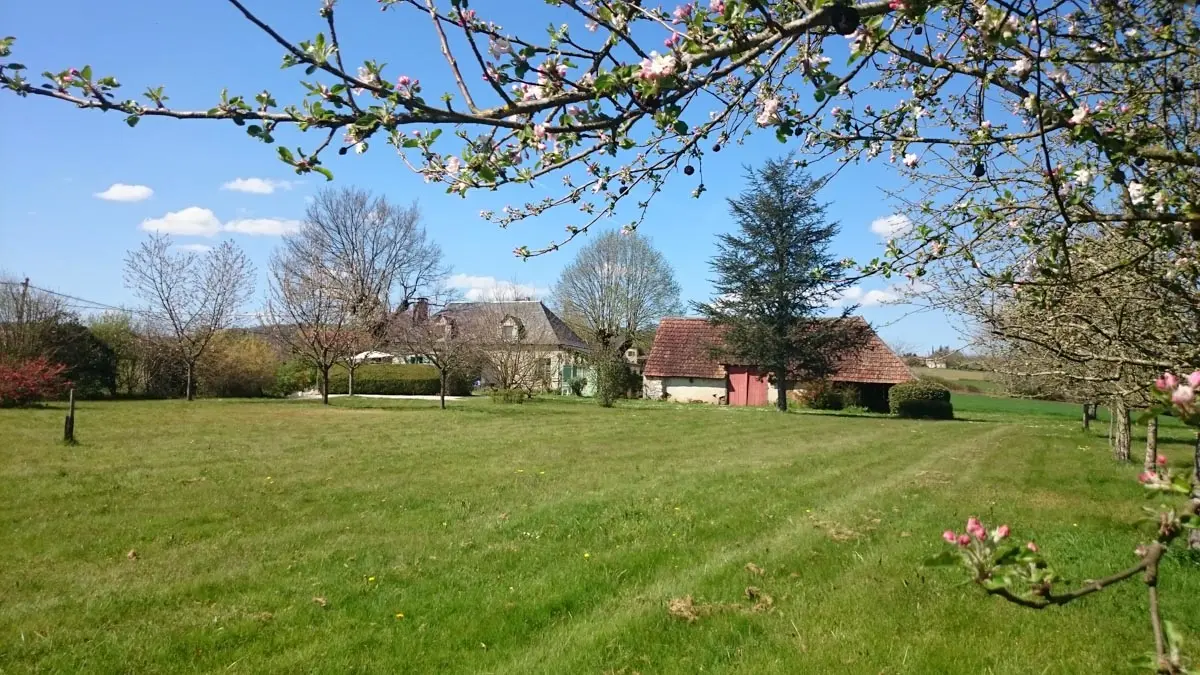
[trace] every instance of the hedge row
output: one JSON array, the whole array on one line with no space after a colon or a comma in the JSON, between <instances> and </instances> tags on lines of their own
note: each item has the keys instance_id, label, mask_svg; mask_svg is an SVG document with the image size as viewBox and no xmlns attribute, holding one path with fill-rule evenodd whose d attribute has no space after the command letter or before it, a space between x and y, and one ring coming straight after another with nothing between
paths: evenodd
<instances>
[{"instance_id":1,"label":"hedge row","mask_svg":"<svg viewBox=\"0 0 1200 675\"><path fill-rule=\"evenodd\" d=\"M356 369L354 375L354 394L407 395L437 395L440 391L440 377L437 368L429 365L387 364L367 364ZM473 383L472 378L452 373L447 382L447 395L457 396L470 395ZM336 366L330 373L330 394L348 394L348 371Z\"/></svg>"},{"instance_id":2,"label":"hedge row","mask_svg":"<svg viewBox=\"0 0 1200 675\"><path fill-rule=\"evenodd\" d=\"M888 396L890 412L900 417L914 418L953 419L953 408L950 401L951 393L946 387L927 381L916 381L894 385L889 391Z\"/></svg>"}]
</instances>

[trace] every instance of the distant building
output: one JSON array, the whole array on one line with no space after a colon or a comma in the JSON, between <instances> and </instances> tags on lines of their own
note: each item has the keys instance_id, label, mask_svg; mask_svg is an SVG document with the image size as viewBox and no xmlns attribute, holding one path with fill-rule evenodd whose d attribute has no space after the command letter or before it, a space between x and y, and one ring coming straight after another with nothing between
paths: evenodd
<instances>
[{"instance_id":1,"label":"distant building","mask_svg":"<svg viewBox=\"0 0 1200 675\"><path fill-rule=\"evenodd\" d=\"M727 363L715 356L724 342L726 328L702 318L666 318L660 323L651 352L645 363L643 380L644 396L653 399L664 398L684 402L701 402L742 406L766 405L775 401L777 392L770 382L771 374L759 364ZM854 384L861 391L864 406L886 409L887 391L893 385L914 379L908 368L874 332L870 331L865 344L859 351L846 357L830 380L836 383Z\"/></svg>"},{"instance_id":2,"label":"distant building","mask_svg":"<svg viewBox=\"0 0 1200 675\"><path fill-rule=\"evenodd\" d=\"M929 357L925 359L924 364L926 368L935 369L943 369L947 368L947 363L944 357Z\"/></svg>"}]
</instances>

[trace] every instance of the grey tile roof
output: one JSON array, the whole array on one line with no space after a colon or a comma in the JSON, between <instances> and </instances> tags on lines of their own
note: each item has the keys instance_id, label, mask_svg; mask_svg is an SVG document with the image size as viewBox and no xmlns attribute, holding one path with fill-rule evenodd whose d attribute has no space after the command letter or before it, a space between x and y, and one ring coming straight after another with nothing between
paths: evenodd
<instances>
[{"instance_id":1,"label":"grey tile roof","mask_svg":"<svg viewBox=\"0 0 1200 675\"><path fill-rule=\"evenodd\" d=\"M565 347L576 350L587 350L586 344L553 312L540 301L534 300L519 300L515 301L485 302L450 302L438 316L470 318L477 321L481 315L496 319L497 338L500 333L500 323L504 317L510 316L520 322L524 330L525 342L532 345Z\"/></svg>"}]
</instances>

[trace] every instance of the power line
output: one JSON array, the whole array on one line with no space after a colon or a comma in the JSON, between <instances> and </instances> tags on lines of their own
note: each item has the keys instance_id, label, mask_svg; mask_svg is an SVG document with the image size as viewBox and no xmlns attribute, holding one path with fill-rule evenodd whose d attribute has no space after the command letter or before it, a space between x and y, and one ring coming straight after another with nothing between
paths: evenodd
<instances>
[{"instance_id":1,"label":"power line","mask_svg":"<svg viewBox=\"0 0 1200 675\"><path fill-rule=\"evenodd\" d=\"M27 280L23 282L0 281L0 286L18 286L68 300L73 301L75 305L64 303L73 309L84 310L98 310L113 311L133 315L139 315L156 318L161 316L161 314L150 311L112 305L67 294L29 284ZM234 313L233 317L244 318L258 318L260 313Z\"/></svg>"}]
</instances>

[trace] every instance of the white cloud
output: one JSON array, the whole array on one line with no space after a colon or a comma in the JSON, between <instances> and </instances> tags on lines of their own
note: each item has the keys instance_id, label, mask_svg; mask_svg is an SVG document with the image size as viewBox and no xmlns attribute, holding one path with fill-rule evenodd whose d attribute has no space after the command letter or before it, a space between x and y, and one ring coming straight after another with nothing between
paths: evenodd
<instances>
[{"instance_id":1,"label":"white cloud","mask_svg":"<svg viewBox=\"0 0 1200 675\"><path fill-rule=\"evenodd\" d=\"M271 194L278 189L291 189L293 182L285 180L266 179L254 177L249 178L238 178L232 181L227 182L222 185L222 189L255 194Z\"/></svg>"},{"instance_id":2,"label":"white cloud","mask_svg":"<svg viewBox=\"0 0 1200 675\"><path fill-rule=\"evenodd\" d=\"M224 231L250 235L277 236L298 232L302 224L299 220L268 218L254 218L252 219L239 219L228 222L223 227Z\"/></svg>"},{"instance_id":3,"label":"white cloud","mask_svg":"<svg viewBox=\"0 0 1200 675\"><path fill-rule=\"evenodd\" d=\"M867 290L860 286L852 286L844 291L839 299L835 302L833 306L842 306L856 304L862 307L869 307L896 302L901 296L892 288Z\"/></svg>"},{"instance_id":4,"label":"white cloud","mask_svg":"<svg viewBox=\"0 0 1200 675\"><path fill-rule=\"evenodd\" d=\"M170 212L160 218L146 219L141 224L141 229L182 236L212 237L224 232L255 236L279 236L297 232L301 226L301 221L291 219L269 218L236 219L223 224L210 209L193 206L174 212Z\"/></svg>"},{"instance_id":5,"label":"white cloud","mask_svg":"<svg viewBox=\"0 0 1200 675\"><path fill-rule=\"evenodd\" d=\"M199 253L206 253L212 250L211 246L204 244L180 244L174 246L174 248L183 251Z\"/></svg>"},{"instance_id":6,"label":"white cloud","mask_svg":"<svg viewBox=\"0 0 1200 675\"><path fill-rule=\"evenodd\" d=\"M862 308L904 303L913 297L932 289L929 285L921 282L906 284L898 284L879 289L867 289L861 286L853 286L844 290L839 298L831 303L831 307L840 307L850 305L858 305Z\"/></svg>"},{"instance_id":7,"label":"white cloud","mask_svg":"<svg viewBox=\"0 0 1200 675\"><path fill-rule=\"evenodd\" d=\"M220 233L222 225L211 210L193 206L174 212L169 212L161 218L147 219L142 222L140 227L144 230L161 232L174 235L210 237Z\"/></svg>"},{"instance_id":8,"label":"white cloud","mask_svg":"<svg viewBox=\"0 0 1200 675\"><path fill-rule=\"evenodd\" d=\"M449 286L462 291L466 300L475 301L510 299L517 297L524 298L539 298L547 293L548 289L526 284L518 284L499 280L491 276L478 276L462 274L455 274L450 277L447 282Z\"/></svg>"},{"instance_id":9,"label":"white cloud","mask_svg":"<svg viewBox=\"0 0 1200 675\"><path fill-rule=\"evenodd\" d=\"M905 233L914 226L908 216L901 214L894 214L888 216L876 219L871 222L870 228L873 233L885 238L891 238Z\"/></svg>"},{"instance_id":10,"label":"white cloud","mask_svg":"<svg viewBox=\"0 0 1200 675\"><path fill-rule=\"evenodd\" d=\"M135 202L142 201L149 198L153 195L153 191L150 187L143 185L131 185L120 183L115 183L103 192L94 193L95 197L109 201L130 202Z\"/></svg>"}]
</instances>

